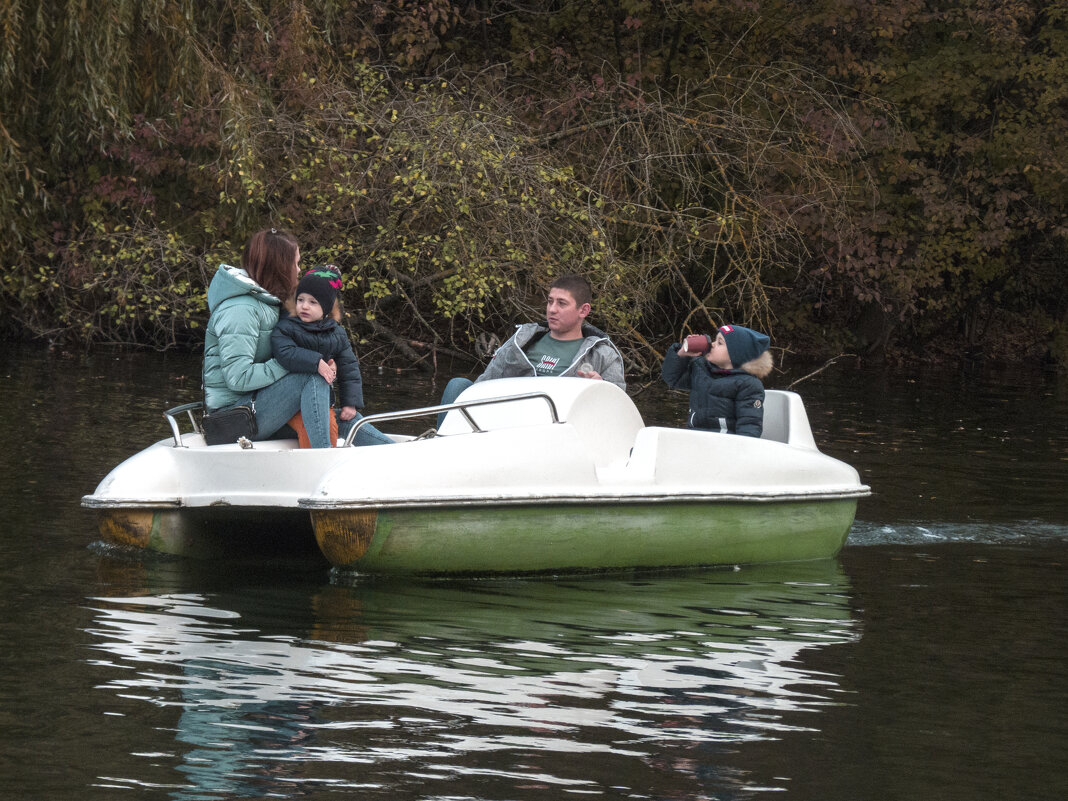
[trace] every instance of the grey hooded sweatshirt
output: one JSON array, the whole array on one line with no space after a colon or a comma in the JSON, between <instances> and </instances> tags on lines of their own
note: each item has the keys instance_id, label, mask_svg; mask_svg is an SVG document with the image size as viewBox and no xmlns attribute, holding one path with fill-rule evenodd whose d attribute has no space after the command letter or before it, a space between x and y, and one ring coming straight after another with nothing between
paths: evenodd
<instances>
[{"instance_id":1,"label":"grey hooded sweatshirt","mask_svg":"<svg viewBox=\"0 0 1068 801\"><path fill-rule=\"evenodd\" d=\"M537 323L518 324L515 334L498 348L486 369L475 382L510 377L537 376L536 368L523 350L534 338L548 332L547 326ZM582 329L584 340L571 364L563 375L574 375L583 363L587 362L606 380L626 390L623 359L619 351L604 332L589 324L583 324Z\"/></svg>"}]
</instances>

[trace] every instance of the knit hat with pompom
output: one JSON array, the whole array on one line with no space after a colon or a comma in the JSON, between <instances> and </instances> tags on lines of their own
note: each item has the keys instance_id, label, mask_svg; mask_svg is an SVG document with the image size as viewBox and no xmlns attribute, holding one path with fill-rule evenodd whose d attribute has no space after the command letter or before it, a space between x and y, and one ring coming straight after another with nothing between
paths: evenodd
<instances>
[{"instance_id":1,"label":"knit hat with pompom","mask_svg":"<svg viewBox=\"0 0 1068 801\"><path fill-rule=\"evenodd\" d=\"M303 293L311 294L322 307L324 315L329 315L334 306L337 296L343 285L339 268L334 265L320 265L312 268L299 280L296 291L297 296Z\"/></svg>"}]
</instances>

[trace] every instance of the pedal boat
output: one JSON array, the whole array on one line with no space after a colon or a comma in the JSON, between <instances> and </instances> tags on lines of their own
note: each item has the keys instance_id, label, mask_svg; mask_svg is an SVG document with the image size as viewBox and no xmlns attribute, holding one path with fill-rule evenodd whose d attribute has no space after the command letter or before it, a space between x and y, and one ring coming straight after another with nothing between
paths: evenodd
<instances>
[{"instance_id":1,"label":"pedal boat","mask_svg":"<svg viewBox=\"0 0 1068 801\"><path fill-rule=\"evenodd\" d=\"M452 404L371 415L361 421L376 425L448 412L435 435L416 438L394 434L395 445L353 448L350 441L329 449L299 449L294 439L206 446L192 403L164 412L173 434L118 465L81 504L97 511L101 536L110 543L176 554L209 557L242 549L254 553L277 539L313 538L330 564L363 574L428 575L571 573L589 571L680 568L807 560L835 557L849 535L858 499L871 494L854 468L817 450L800 396L792 392L768 390L762 439L646 425L630 397L611 383L575 378L517 378L475 383ZM177 418L187 412L194 431L181 434Z\"/></svg>"}]
</instances>

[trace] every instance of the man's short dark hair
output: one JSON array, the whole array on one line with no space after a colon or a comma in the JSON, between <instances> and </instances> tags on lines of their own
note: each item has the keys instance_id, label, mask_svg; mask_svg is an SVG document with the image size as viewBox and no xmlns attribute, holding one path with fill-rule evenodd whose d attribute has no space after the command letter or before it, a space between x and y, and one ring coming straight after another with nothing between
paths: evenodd
<instances>
[{"instance_id":1,"label":"man's short dark hair","mask_svg":"<svg viewBox=\"0 0 1068 801\"><path fill-rule=\"evenodd\" d=\"M567 291L574 299L578 306L592 303L592 290L588 281L582 276L573 274L561 276L554 280L550 285L550 289L558 288Z\"/></svg>"}]
</instances>

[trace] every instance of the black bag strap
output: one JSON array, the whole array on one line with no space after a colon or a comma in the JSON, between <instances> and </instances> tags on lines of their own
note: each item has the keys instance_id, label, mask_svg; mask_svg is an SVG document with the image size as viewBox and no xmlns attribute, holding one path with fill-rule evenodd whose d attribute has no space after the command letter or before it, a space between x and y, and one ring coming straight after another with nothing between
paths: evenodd
<instances>
[{"instance_id":1,"label":"black bag strap","mask_svg":"<svg viewBox=\"0 0 1068 801\"><path fill-rule=\"evenodd\" d=\"M258 390L254 391L248 404L253 415L256 415L256 408L255 403ZM205 415L218 410L210 410L205 400L203 404L203 408Z\"/></svg>"}]
</instances>

